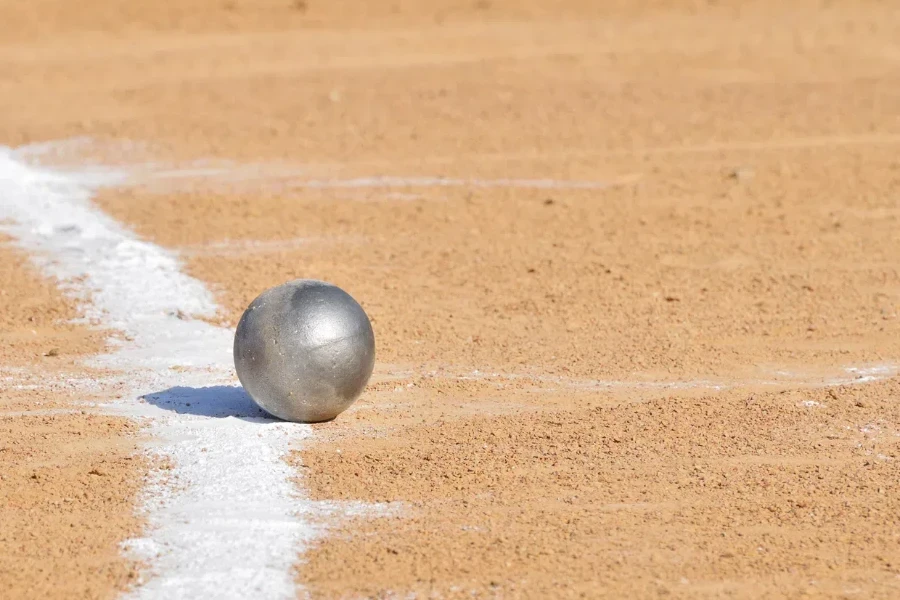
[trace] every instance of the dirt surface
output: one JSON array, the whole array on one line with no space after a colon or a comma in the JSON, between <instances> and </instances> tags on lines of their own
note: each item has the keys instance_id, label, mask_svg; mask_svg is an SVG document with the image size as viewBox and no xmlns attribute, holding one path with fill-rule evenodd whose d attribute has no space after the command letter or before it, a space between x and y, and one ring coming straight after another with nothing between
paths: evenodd
<instances>
[{"instance_id":1,"label":"dirt surface","mask_svg":"<svg viewBox=\"0 0 900 600\"><path fill-rule=\"evenodd\" d=\"M312 554L300 573L328 597L345 595L350 580L357 595L382 598L389 589L415 593L417 597L621 597L625 589L642 597L767 597L815 594L890 598L900 593L897 500L900 417L897 381L871 385L763 393L744 390L698 397L666 396L642 402L570 395L581 406L538 412L517 407L508 414L459 415L448 409L440 419L394 427L388 415L373 432L370 417L333 425L335 429L351 429L366 439L338 438L301 457L316 497L402 503L387 517L354 521Z\"/></svg>"},{"instance_id":2,"label":"dirt surface","mask_svg":"<svg viewBox=\"0 0 900 600\"><path fill-rule=\"evenodd\" d=\"M0 584L4 598L110 598L134 581L136 567L121 555L119 542L138 533L141 525L134 513L135 502L147 465L137 454L137 426L129 420L97 415L85 403L99 399L75 388L91 375L78 360L103 349L103 333L70 323L78 312L51 283L38 277L22 252L5 244L0 247L0 383Z\"/></svg>"},{"instance_id":3,"label":"dirt surface","mask_svg":"<svg viewBox=\"0 0 900 600\"><path fill-rule=\"evenodd\" d=\"M210 2L5 2L0 52L0 143L10 146L89 134L97 141L84 152L108 160L160 160L188 169L207 158L236 161L228 181L195 182L186 192L159 180L101 194L97 204L150 240L180 251L190 273L211 284L230 324L261 289L295 277L325 278L349 290L373 316L379 362L371 391L338 421L317 428L320 443L295 456L301 483L315 498L396 502L391 517L346 520L298 562L297 577L321 597L547 597L899 595L895 449L900 436L896 379L864 384L867 377L890 375L899 353L900 109L900 14L892 2L533 2ZM48 332L25 346L35 359L62 334ZM238 168L243 163L281 173L273 180ZM858 385L820 389L807 385L856 378Z\"/></svg>"},{"instance_id":4,"label":"dirt surface","mask_svg":"<svg viewBox=\"0 0 900 600\"><path fill-rule=\"evenodd\" d=\"M75 411L71 414L12 414L0 412L0 546L0 581L6 598L111 598L134 582L138 572L135 565L123 557L119 543L139 533L141 524L134 514L134 505L147 467L137 451L137 426L129 420Z\"/></svg>"},{"instance_id":5,"label":"dirt surface","mask_svg":"<svg viewBox=\"0 0 900 600\"><path fill-rule=\"evenodd\" d=\"M105 333L71 323L80 315L72 303L67 301L53 283L38 276L24 252L12 246L7 237L0 235L0 359L3 371L30 366L51 373L79 366L79 358L100 352L105 346Z\"/></svg>"}]
</instances>

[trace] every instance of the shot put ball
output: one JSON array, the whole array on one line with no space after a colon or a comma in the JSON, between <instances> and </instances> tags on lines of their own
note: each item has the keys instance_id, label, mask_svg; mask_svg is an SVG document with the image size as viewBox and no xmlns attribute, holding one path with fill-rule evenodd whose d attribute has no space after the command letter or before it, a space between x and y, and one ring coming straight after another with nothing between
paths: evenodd
<instances>
[{"instance_id":1,"label":"shot put ball","mask_svg":"<svg viewBox=\"0 0 900 600\"><path fill-rule=\"evenodd\" d=\"M254 300L242 315L236 331L234 343L234 359L238 378L249 395L262 409L280 419L307 423L331 420L351 405L363 391L373 371L375 351L374 334L369 319L363 309L349 294L332 284L313 280L295 280L265 291Z\"/></svg>"}]
</instances>

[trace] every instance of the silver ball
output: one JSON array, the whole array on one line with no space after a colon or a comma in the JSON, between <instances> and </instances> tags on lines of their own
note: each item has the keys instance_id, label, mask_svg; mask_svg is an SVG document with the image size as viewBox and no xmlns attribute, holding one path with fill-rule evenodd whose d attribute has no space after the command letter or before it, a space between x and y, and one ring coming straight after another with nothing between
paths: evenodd
<instances>
[{"instance_id":1,"label":"silver ball","mask_svg":"<svg viewBox=\"0 0 900 600\"><path fill-rule=\"evenodd\" d=\"M240 319L234 339L234 361L239 380L252 399L265 411L284 420L310 423L331 420L351 405L363 391L373 370L375 350L374 334L369 319L360 305L348 294L334 285L314 280L295 280L265 291L252 302Z\"/></svg>"}]
</instances>

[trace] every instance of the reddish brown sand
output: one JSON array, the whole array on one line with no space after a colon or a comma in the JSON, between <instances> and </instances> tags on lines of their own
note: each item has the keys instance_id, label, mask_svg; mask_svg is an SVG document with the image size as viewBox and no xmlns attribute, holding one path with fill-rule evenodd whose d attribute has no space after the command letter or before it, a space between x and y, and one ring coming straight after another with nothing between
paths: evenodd
<instances>
[{"instance_id":1,"label":"reddish brown sand","mask_svg":"<svg viewBox=\"0 0 900 600\"><path fill-rule=\"evenodd\" d=\"M321 277L343 286L366 306L377 332L379 364L371 390L337 422L317 427L319 442L294 456L300 483L314 498L394 502L390 516L346 519L297 562L297 578L320 597L735 597L900 596L896 447L900 440L897 380L825 389L806 385L854 376L847 366L890 364L900 357L900 236L896 235L900 210L900 12L891 2L508 1L234 2L6 2L0 4L11 24L0 36L0 143L12 145L86 134L100 139L92 152L116 158L116 140L144 140L148 157L176 162L211 158L288 165L304 180L394 177L581 180L609 184L601 189L523 189L503 185L295 188L260 183L105 191L97 203L150 240L182 251L188 271L215 289L230 324L261 289L294 277ZM728 387L648 387L648 382L700 380Z\"/></svg>"}]
</instances>

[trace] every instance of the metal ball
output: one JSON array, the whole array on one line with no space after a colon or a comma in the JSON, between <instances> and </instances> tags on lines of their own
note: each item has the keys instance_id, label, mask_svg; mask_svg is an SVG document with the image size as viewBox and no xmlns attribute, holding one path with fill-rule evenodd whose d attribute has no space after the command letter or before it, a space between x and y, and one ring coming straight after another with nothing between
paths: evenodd
<instances>
[{"instance_id":1,"label":"metal ball","mask_svg":"<svg viewBox=\"0 0 900 600\"><path fill-rule=\"evenodd\" d=\"M374 334L369 319L360 305L347 293L334 285L314 280L295 280L265 291L252 302L240 319L234 339L234 359L238 378L249 395L261 408L280 419L306 423L332 420L351 405L363 391L373 370L375 350Z\"/></svg>"}]
</instances>

